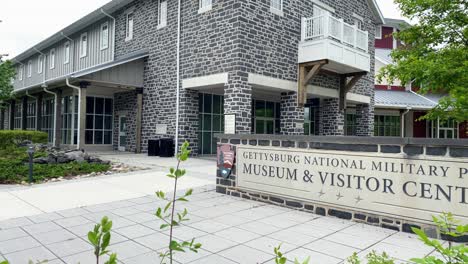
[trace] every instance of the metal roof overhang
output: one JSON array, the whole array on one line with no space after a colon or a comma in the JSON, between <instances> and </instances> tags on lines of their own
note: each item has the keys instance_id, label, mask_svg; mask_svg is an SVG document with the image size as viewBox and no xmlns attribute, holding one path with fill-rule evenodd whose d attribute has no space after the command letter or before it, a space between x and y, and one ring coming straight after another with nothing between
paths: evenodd
<instances>
[{"instance_id":1,"label":"metal roof overhang","mask_svg":"<svg viewBox=\"0 0 468 264\"><path fill-rule=\"evenodd\" d=\"M39 43L20 54L12 59L13 62L20 62L38 53L36 50L40 51L64 39L65 39L64 35L72 35L77 32L98 21L106 17L106 16L101 10L105 11L107 13L112 13L127 5L136 0L113 0L80 19Z\"/></svg>"},{"instance_id":2,"label":"metal roof overhang","mask_svg":"<svg viewBox=\"0 0 468 264\"><path fill-rule=\"evenodd\" d=\"M379 108L402 109L427 110L434 108L437 104L422 95L417 94L411 91L395 91L379 90L375 90L375 107Z\"/></svg>"},{"instance_id":3,"label":"metal roof overhang","mask_svg":"<svg viewBox=\"0 0 468 264\"><path fill-rule=\"evenodd\" d=\"M83 70L63 76L54 79L46 80L45 82L46 85L50 85L65 81L68 78L79 78L83 76L107 69L121 65L126 63L144 58L148 56L149 52L145 49L137 51L118 58L118 59L113 61L102 64ZM12 91L15 93L23 92L34 88L43 87L44 83L40 83Z\"/></svg>"}]
</instances>

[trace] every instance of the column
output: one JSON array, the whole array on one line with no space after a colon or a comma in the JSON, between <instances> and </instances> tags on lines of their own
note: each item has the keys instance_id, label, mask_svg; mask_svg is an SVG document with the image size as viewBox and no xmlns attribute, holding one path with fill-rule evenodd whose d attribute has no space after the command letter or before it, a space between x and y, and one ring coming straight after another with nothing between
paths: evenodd
<instances>
[{"instance_id":1,"label":"column","mask_svg":"<svg viewBox=\"0 0 468 264\"><path fill-rule=\"evenodd\" d=\"M61 141L62 135L61 136L62 120L62 116L61 118L62 112L62 90L60 89L55 90L56 94L57 94L55 102L55 119L54 138L55 136L54 142L54 146L58 148L60 148Z\"/></svg>"},{"instance_id":2,"label":"column","mask_svg":"<svg viewBox=\"0 0 468 264\"><path fill-rule=\"evenodd\" d=\"M25 95L22 99L22 116L21 128L22 130L26 130L27 128L27 113L28 101L28 97L26 96Z\"/></svg>"},{"instance_id":3,"label":"column","mask_svg":"<svg viewBox=\"0 0 468 264\"><path fill-rule=\"evenodd\" d=\"M374 110L372 106L371 105L363 104L359 104L357 105L356 106L356 136L373 136L374 134Z\"/></svg>"},{"instance_id":4,"label":"column","mask_svg":"<svg viewBox=\"0 0 468 264\"><path fill-rule=\"evenodd\" d=\"M14 130L14 116L15 112L16 102L15 100L11 100L10 107L9 124L9 126L10 130Z\"/></svg>"},{"instance_id":5,"label":"column","mask_svg":"<svg viewBox=\"0 0 468 264\"><path fill-rule=\"evenodd\" d=\"M286 135L304 135L304 107L298 107L297 100L297 92L287 92L285 93L281 93L281 101L280 106L281 110L280 114L280 118L281 134Z\"/></svg>"},{"instance_id":6,"label":"column","mask_svg":"<svg viewBox=\"0 0 468 264\"><path fill-rule=\"evenodd\" d=\"M85 139L86 117L86 104L87 92L87 88L90 84L87 82L80 82L79 106L78 120L79 126L78 135L79 139L78 146L79 149L83 149L85 146Z\"/></svg>"},{"instance_id":7,"label":"column","mask_svg":"<svg viewBox=\"0 0 468 264\"><path fill-rule=\"evenodd\" d=\"M319 129L320 135L325 136L344 136L344 122L345 118L344 111L339 109L339 99L335 98L329 99L323 99L320 105L320 112Z\"/></svg>"},{"instance_id":8,"label":"column","mask_svg":"<svg viewBox=\"0 0 468 264\"><path fill-rule=\"evenodd\" d=\"M251 132L252 122L251 118L252 112L252 88L248 81L248 73L236 71L229 74L229 79L227 84L225 84L224 91L225 96L224 99L224 114L227 115L234 114L236 117L236 126L235 124L237 134L250 134Z\"/></svg>"},{"instance_id":9,"label":"column","mask_svg":"<svg viewBox=\"0 0 468 264\"><path fill-rule=\"evenodd\" d=\"M143 101L143 88L137 88L136 90L137 98L136 127L135 143L136 147L135 152L137 153L141 153L141 141L142 121Z\"/></svg>"},{"instance_id":10,"label":"column","mask_svg":"<svg viewBox=\"0 0 468 264\"><path fill-rule=\"evenodd\" d=\"M36 129L37 131L41 131L42 129L42 106L43 96L42 94L38 94L36 98Z\"/></svg>"}]
</instances>

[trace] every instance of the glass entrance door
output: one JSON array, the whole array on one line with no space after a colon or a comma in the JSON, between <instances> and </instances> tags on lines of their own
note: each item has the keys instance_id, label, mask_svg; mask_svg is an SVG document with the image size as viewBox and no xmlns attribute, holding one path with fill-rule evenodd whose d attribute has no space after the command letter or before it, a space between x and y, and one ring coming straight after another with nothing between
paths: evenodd
<instances>
[{"instance_id":1,"label":"glass entrance door","mask_svg":"<svg viewBox=\"0 0 468 264\"><path fill-rule=\"evenodd\" d=\"M127 117L125 116L120 116L119 119L119 139L118 150L120 151L124 151L126 150L127 136Z\"/></svg>"}]
</instances>

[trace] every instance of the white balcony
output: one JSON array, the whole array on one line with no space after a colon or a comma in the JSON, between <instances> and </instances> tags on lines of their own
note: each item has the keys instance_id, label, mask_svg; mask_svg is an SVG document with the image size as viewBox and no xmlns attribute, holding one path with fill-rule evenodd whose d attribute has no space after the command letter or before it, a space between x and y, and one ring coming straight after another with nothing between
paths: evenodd
<instances>
[{"instance_id":1,"label":"white balcony","mask_svg":"<svg viewBox=\"0 0 468 264\"><path fill-rule=\"evenodd\" d=\"M298 62L303 63L324 60L330 61L323 69L342 74L358 72L370 72L369 39L368 32L360 30L354 25L347 24L342 19L338 19L332 16L328 12L323 15L302 19L302 40L299 45L299 55Z\"/></svg>"}]
</instances>

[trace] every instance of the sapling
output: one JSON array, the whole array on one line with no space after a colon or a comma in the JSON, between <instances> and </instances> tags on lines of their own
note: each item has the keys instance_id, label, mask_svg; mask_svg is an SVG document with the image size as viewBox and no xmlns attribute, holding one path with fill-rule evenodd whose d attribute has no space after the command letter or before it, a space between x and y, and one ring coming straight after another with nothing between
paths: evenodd
<instances>
[{"instance_id":1,"label":"sapling","mask_svg":"<svg viewBox=\"0 0 468 264\"><path fill-rule=\"evenodd\" d=\"M201 247L201 243L195 243L194 238L190 241L178 241L173 238L173 231L174 227L179 226L181 223L189 220L187 217L188 212L186 208L181 212L176 212L176 202L188 202L188 198L192 193L192 189L187 190L183 196L177 197L177 188L178 180L186 174L185 170L180 168L181 163L187 160L191 152L188 148L190 143L186 142L181 146L180 152L176 154L177 164L176 168L171 168L167 177L174 179L174 185L172 197L167 198L165 193L161 191L156 192L157 197L167 202L167 204L163 207L158 208L155 215L164 222L160 227L161 230L165 230L169 229L169 242L168 249L164 252L160 253L161 263L166 263L165 260L169 258L169 263L173 264L173 257L175 252L184 252L187 250L197 253Z\"/></svg>"},{"instance_id":2,"label":"sapling","mask_svg":"<svg viewBox=\"0 0 468 264\"><path fill-rule=\"evenodd\" d=\"M110 253L107 249L110 243L111 235L112 221L109 220L107 216L102 218L100 223L96 224L93 230L88 233L88 239L94 247L94 254L96 257L96 264L99 264L99 258L104 255ZM117 256L115 253L111 253L109 259L105 264L117 264Z\"/></svg>"}]
</instances>

